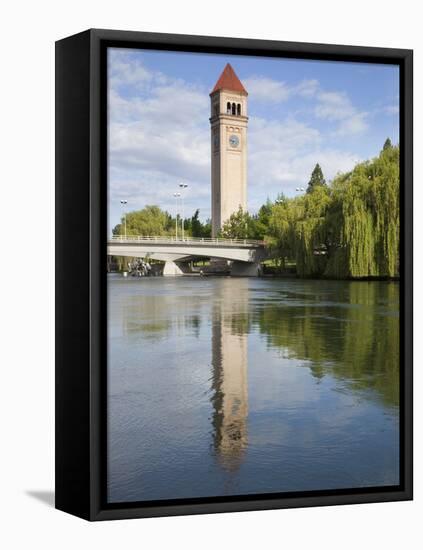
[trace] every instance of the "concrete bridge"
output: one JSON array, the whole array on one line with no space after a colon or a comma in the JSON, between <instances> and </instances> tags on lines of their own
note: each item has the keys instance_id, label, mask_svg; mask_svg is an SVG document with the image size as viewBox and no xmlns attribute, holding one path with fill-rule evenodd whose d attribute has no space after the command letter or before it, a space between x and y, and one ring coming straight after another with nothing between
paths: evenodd
<instances>
[{"instance_id":1,"label":"concrete bridge","mask_svg":"<svg viewBox=\"0 0 423 550\"><path fill-rule=\"evenodd\" d=\"M108 255L144 258L149 258L165 262L163 275L178 275L184 273L179 265L200 258L207 258L231 261L231 275L240 276L258 276L260 269L260 262L267 258L267 254L263 241L235 239L205 238L187 237L183 239L171 237L136 236L130 235L126 236L114 236L108 241L107 246Z\"/></svg>"}]
</instances>

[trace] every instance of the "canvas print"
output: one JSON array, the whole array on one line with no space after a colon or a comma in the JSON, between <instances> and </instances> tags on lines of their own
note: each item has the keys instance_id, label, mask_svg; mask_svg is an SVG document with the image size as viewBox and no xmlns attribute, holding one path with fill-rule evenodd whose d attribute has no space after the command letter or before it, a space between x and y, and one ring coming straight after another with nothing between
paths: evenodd
<instances>
[{"instance_id":1,"label":"canvas print","mask_svg":"<svg viewBox=\"0 0 423 550\"><path fill-rule=\"evenodd\" d=\"M219 497L393 487L400 484L400 436L399 429L400 361L399 305L400 270L399 69L397 65L162 51L109 47L107 53L108 118L107 359L107 502L126 503Z\"/></svg>"}]
</instances>

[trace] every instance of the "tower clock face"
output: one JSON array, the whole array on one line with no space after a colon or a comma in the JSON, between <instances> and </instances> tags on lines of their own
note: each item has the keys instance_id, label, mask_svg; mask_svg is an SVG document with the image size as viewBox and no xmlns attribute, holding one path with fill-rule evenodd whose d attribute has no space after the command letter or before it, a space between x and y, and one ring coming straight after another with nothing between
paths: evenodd
<instances>
[{"instance_id":1,"label":"tower clock face","mask_svg":"<svg viewBox=\"0 0 423 550\"><path fill-rule=\"evenodd\" d=\"M232 134L229 138L229 143L231 147L235 148L239 146L239 137L235 135Z\"/></svg>"}]
</instances>

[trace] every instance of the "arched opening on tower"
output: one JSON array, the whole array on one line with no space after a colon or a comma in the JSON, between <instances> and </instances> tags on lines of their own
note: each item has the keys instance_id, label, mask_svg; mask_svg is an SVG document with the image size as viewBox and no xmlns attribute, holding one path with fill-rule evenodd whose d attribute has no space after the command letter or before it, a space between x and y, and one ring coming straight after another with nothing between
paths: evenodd
<instances>
[{"instance_id":1,"label":"arched opening on tower","mask_svg":"<svg viewBox=\"0 0 423 550\"><path fill-rule=\"evenodd\" d=\"M227 102L227 114L231 114L231 103L229 102Z\"/></svg>"},{"instance_id":2,"label":"arched opening on tower","mask_svg":"<svg viewBox=\"0 0 423 550\"><path fill-rule=\"evenodd\" d=\"M237 106L237 115L240 116L241 114L241 104L238 103Z\"/></svg>"},{"instance_id":3,"label":"arched opening on tower","mask_svg":"<svg viewBox=\"0 0 423 550\"><path fill-rule=\"evenodd\" d=\"M234 103L232 103L232 115L236 115L236 104Z\"/></svg>"}]
</instances>

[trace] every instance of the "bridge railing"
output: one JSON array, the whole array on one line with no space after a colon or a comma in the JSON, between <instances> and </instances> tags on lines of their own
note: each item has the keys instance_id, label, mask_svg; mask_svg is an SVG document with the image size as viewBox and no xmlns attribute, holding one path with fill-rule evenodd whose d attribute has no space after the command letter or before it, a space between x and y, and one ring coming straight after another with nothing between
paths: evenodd
<instances>
[{"instance_id":1,"label":"bridge railing","mask_svg":"<svg viewBox=\"0 0 423 550\"><path fill-rule=\"evenodd\" d=\"M264 245L264 241L257 240L241 239L210 238L192 237L185 237L161 236L113 235L109 240L109 242L136 243L151 243L174 244L183 244L214 245L221 245L238 247L243 246L256 247Z\"/></svg>"}]
</instances>

